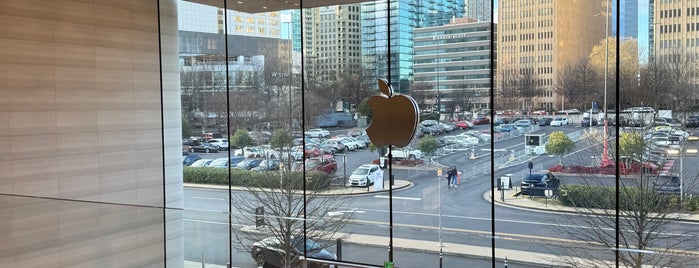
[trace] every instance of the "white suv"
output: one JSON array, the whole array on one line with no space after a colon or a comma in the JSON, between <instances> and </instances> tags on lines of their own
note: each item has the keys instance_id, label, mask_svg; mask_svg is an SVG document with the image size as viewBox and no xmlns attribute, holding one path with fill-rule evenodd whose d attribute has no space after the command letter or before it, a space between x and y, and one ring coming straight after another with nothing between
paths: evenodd
<instances>
[{"instance_id":1,"label":"white suv","mask_svg":"<svg viewBox=\"0 0 699 268\"><path fill-rule=\"evenodd\" d=\"M372 185L374 181L379 178L374 178L380 173L380 169L379 165L371 164L364 164L359 167L355 170L353 172L349 178L349 182L351 186L366 187Z\"/></svg>"},{"instance_id":2,"label":"white suv","mask_svg":"<svg viewBox=\"0 0 699 268\"><path fill-rule=\"evenodd\" d=\"M394 159L404 159L415 160L420 159L424 155L423 154L420 150L414 149L410 147L404 147L402 148L394 148L392 151L392 155ZM388 151L385 156L386 157L388 157Z\"/></svg>"}]
</instances>

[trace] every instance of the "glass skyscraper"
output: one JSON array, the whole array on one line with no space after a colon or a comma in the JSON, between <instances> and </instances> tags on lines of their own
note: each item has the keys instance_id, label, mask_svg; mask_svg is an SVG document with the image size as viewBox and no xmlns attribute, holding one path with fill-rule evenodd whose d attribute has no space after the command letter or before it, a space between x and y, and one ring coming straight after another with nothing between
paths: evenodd
<instances>
[{"instance_id":1,"label":"glass skyscraper","mask_svg":"<svg viewBox=\"0 0 699 268\"><path fill-rule=\"evenodd\" d=\"M464 13L464 1L449 0L445 1L398 0L390 2L391 15L390 23L387 19L387 1L378 1L362 3L361 10L362 69L364 80L374 80L378 78L388 78L396 91L404 93L408 92L413 78L413 28L437 26L447 24L452 17L462 17ZM386 57L389 47L387 40L391 40L390 48L391 66L387 67L384 63L390 61Z\"/></svg>"}]
</instances>

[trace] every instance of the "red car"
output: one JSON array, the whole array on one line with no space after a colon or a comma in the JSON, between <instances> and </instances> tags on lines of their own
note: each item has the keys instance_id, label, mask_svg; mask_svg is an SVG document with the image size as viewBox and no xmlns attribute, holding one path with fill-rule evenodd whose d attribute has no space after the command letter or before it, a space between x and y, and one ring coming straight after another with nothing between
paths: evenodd
<instances>
[{"instance_id":1,"label":"red car","mask_svg":"<svg viewBox=\"0 0 699 268\"><path fill-rule=\"evenodd\" d=\"M477 117L473 119L473 124L478 125L485 124L489 124L490 122L490 120L486 117Z\"/></svg>"},{"instance_id":2,"label":"red car","mask_svg":"<svg viewBox=\"0 0 699 268\"><path fill-rule=\"evenodd\" d=\"M305 160L305 169L308 171L315 170L324 172L331 175L335 173L337 169L337 163L332 155L326 155L322 157L315 157ZM301 171L302 168L300 164L294 169L297 171Z\"/></svg>"},{"instance_id":3,"label":"red car","mask_svg":"<svg viewBox=\"0 0 699 268\"><path fill-rule=\"evenodd\" d=\"M469 127L469 126L467 122L463 121L457 121L459 122L455 122L455 127L458 129L462 129L462 130L470 128Z\"/></svg>"}]
</instances>

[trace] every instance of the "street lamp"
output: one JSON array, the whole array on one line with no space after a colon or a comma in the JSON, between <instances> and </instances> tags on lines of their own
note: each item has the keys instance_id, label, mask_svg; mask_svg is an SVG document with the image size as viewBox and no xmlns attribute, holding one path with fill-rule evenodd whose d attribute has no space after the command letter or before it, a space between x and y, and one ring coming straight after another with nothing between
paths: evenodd
<instances>
[{"instance_id":1,"label":"street lamp","mask_svg":"<svg viewBox=\"0 0 699 268\"><path fill-rule=\"evenodd\" d=\"M609 36L608 32L609 26L609 0L606 0L605 30L605 54L604 89L604 109L603 107L604 115L604 122L603 145L603 153L601 161L601 166L607 166L612 164L608 157L608 125L607 112L608 114L607 105L607 95L608 73L608 63L609 65L608 56L608 48ZM592 125L592 119L590 124Z\"/></svg>"}]
</instances>

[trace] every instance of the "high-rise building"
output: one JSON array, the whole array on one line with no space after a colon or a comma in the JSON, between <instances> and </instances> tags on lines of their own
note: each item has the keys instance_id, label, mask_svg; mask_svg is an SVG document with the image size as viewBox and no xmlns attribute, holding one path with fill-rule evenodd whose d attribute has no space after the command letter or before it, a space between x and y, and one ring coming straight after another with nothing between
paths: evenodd
<instances>
[{"instance_id":1,"label":"high-rise building","mask_svg":"<svg viewBox=\"0 0 699 268\"><path fill-rule=\"evenodd\" d=\"M228 27L227 32L232 35L266 37L279 38L281 35L281 13L277 11L258 13L248 13L231 10L224 16L223 7L218 7L186 1L178 1L178 17L185 18L178 21L178 30L207 33L214 33L223 34L226 30L223 22L227 17L228 23Z\"/></svg>"},{"instance_id":2,"label":"high-rise building","mask_svg":"<svg viewBox=\"0 0 699 268\"><path fill-rule=\"evenodd\" d=\"M361 30L362 70L364 79L371 80L378 78L388 78L397 92L408 92L413 79L413 28L426 27L444 25L453 17L462 17L464 10L464 1L451 0L431 1L405 0L391 1L391 10L390 33L387 17L387 0L378 0L361 4ZM389 44L385 41L390 38L390 57L391 67L387 66L389 50Z\"/></svg>"},{"instance_id":3,"label":"high-rise building","mask_svg":"<svg viewBox=\"0 0 699 268\"><path fill-rule=\"evenodd\" d=\"M679 1L656 1L650 1L653 11L649 19L652 26L650 35L652 42L651 53L655 55L661 60L672 60L679 57L696 58L699 54L699 3L696 1L683 0Z\"/></svg>"},{"instance_id":4,"label":"high-rise building","mask_svg":"<svg viewBox=\"0 0 699 268\"><path fill-rule=\"evenodd\" d=\"M510 109L535 110L562 110L565 101L554 90L556 81L564 68L589 55L592 48L605 38L605 0L587 1L528 1L508 0L499 2L498 13L498 50L497 89L504 94L511 91L513 84L505 82L514 79L530 79L536 89L534 96L524 96L511 95Z\"/></svg>"},{"instance_id":5,"label":"high-rise building","mask_svg":"<svg viewBox=\"0 0 699 268\"><path fill-rule=\"evenodd\" d=\"M620 19L620 23L619 32L618 36L623 39L626 38L638 38L638 6L639 4L637 0L607 0L611 6L610 9L611 9L612 17L610 22L612 26L611 30L612 36L617 36L616 29L616 16L618 15ZM620 1L620 6L618 13L616 9L616 4L613 3L617 1Z\"/></svg>"},{"instance_id":6,"label":"high-rise building","mask_svg":"<svg viewBox=\"0 0 699 268\"><path fill-rule=\"evenodd\" d=\"M443 26L416 28L414 32L414 76L415 86L411 94L421 106L421 109L438 106L440 110L455 112L464 111L474 111L489 108L489 96L491 85L490 75L491 63L491 22L478 22L474 19L468 18L458 18Z\"/></svg>"},{"instance_id":7,"label":"high-rise building","mask_svg":"<svg viewBox=\"0 0 699 268\"><path fill-rule=\"evenodd\" d=\"M465 0L465 17L470 18L476 19L479 21L492 21L491 11L492 9L491 4L492 6L492 0Z\"/></svg>"},{"instance_id":8,"label":"high-rise building","mask_svg":"<svg viewBox=\"0 0 699 268\"><path fill-rule=\"evenodd\" d=\"M331 83L343 72L355 75L359 75L361 65L360 18L360 4L351 4L349 5L328 6L303 10L303 34L303 43L307 77L315 84Z\"/></svg>"}]
</instances>

